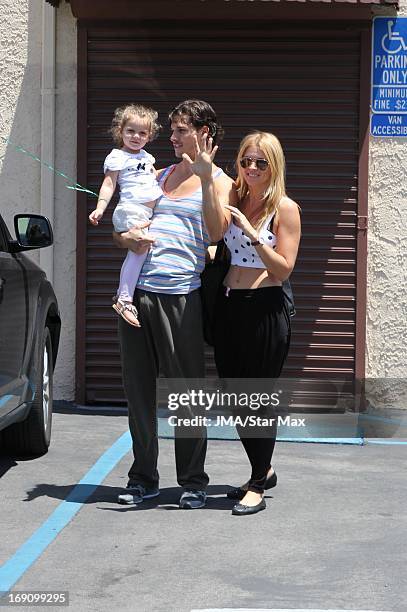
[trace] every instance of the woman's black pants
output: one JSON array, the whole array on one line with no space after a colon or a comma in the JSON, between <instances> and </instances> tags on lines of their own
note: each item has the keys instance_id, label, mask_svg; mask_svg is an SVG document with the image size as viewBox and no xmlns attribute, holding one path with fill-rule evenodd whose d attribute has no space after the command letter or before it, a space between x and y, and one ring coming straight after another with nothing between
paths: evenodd
<instances>
[{"instance_id":1,"label":"woman's black pants","mask_svg":"<svg viewBox=\"0 0 407 612\"><path fill-rule=\"evenodd\" d=\"M220 378L275 378L279 377L287 355L290 339L290 319L285 305L282 287L275 286L255 289L229 289L222 287L217 299L214 336L215 361ZM277 429L275 420L272 425L261 427L261 435L253 437L243 425L235 425L250 462L252 470L249 486L249 490L262 493L270 466L275 443Z\"/></svg>"}]
</instances>

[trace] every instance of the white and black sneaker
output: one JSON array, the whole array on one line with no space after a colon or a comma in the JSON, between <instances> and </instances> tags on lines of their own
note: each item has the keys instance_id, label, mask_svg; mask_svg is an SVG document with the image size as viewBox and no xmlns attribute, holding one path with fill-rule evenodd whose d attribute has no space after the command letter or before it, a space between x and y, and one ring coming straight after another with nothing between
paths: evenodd
<instances>
[{"instance_id":1,"label":"white and black sneaker","mask_svg":"<svg viewBox=\"0 0 407 612\"><path fill-rule=\"evenodd\" d=\"M159 496L160 492L158 487L146 487L140 484L132 483L128 483L126 487L121 494L118 495L118 503L128 505L139 504L145 500L153 498Z\"/></svg>"},{"instance_id":2,"label":"white and black sneaker","mask_svg":"<svg viewBox=\"0 0 407 612\"><path fill-rule=\"evenodd\" d=\"M203 508L206 503L206 495L205 491L199 490L185 490L182 494L179 501L179 509L196 509Z\"/></svg>"}]
</instances>

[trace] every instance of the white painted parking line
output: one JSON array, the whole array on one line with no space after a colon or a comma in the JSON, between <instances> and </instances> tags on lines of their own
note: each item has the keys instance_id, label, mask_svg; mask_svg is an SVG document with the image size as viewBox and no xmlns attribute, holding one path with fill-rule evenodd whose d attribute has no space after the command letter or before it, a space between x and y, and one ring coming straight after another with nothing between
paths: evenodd
<instances>
[{"instance_id":1,"label":"white painted parking line","mask_svg":"<svg viewBox=\"0 0 407 612\"><path fill-rule=\"evenodd\" d=\"M322 609L309 608L305 609L273 609L267 608L269 609L238 608L240 609L232 608L228 608L216 609L210 608L212 609L194 609L189 612L392 612L390 611L357 610Z\"/></svg>"}]
</instances>

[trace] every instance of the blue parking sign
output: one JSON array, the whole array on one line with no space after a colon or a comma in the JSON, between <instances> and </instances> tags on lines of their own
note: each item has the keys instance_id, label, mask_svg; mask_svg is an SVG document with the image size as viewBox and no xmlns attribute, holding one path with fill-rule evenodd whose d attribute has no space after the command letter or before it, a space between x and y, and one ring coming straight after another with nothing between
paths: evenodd
<instances>
[{"instance_id":1,"label":"blue parking sign","mask_svg":"<svg viewBox=\"0 0 407 612\"><path fill-rule=\"evenodd\" d=\"M371 117L371 135L378 137L407 137L407 114L384 114L374 113Z\"/></svg>"},{"instance_id":2,"label":"blue parking sign","mask_svg":"<svg viewBox=\"0 0 407 612\"><path fill-rule=\"evenodd\" d=\"M379 133L381 129L372 131L373 126L389 126L387 135L398 136L406 136L401 128L391 128L390 126L405 125L404 118L400 120L400 115L407 114L407 18L395 17L376 17L373 22L372 69L372 102L371 107L372 113L386 115L386 119L377 120L372 117L371 126L371 132L373 136L385 135ZM389 118L392 115L398 115L398 117Z\"/></svg>"}]
</instances>

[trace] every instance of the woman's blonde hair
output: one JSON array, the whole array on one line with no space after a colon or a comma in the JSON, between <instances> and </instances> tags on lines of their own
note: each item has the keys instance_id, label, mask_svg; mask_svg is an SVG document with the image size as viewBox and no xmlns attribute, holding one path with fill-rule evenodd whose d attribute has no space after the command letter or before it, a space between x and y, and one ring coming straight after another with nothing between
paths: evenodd
<instances>
[{"instance_id":1,"label":"woman's blonde hair","mask_svg":"<svg viewBox=\"0 0 407 612\"><path fill-rule=\"evenodd\" d=\"M263 152L265 157L269 163L271 174L270 183L263 195L264 209L259 218L255 223L255 227L260 227L266 218L273 213L277 213L279 204L282 198L286 195L285 188L285 159L281 144L277 137L271 133L261 131L248 134L241 142L236 161L237 172L238 176L236 180L237 189L240 201L244 199L248 193L249 189L244 177L243 170L239 162L243 158L248 147L253 146L260 148Z\"/></svg>"},{"instance_id":2,"label":"woman's blonde hair","mask_svg":"<svg viewBox=\"0 0 407 612\"><path fill-rule=\"evenodd\" d=\"M114 143L119 147L123 147L122 131L126 123L134 117L136 117L146 121L149 126L149 141L153 140L158 134L162 126L158 122L158 112L151 108L138 104L131 103L127 105L117 108L114 113L110 130Z\"/></svg>"}]
</instances>

